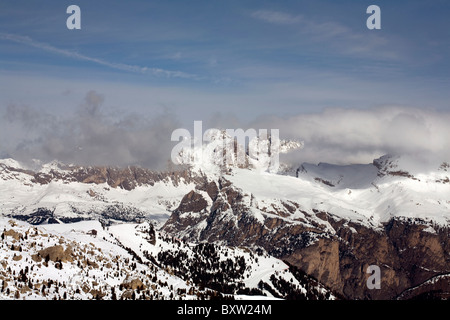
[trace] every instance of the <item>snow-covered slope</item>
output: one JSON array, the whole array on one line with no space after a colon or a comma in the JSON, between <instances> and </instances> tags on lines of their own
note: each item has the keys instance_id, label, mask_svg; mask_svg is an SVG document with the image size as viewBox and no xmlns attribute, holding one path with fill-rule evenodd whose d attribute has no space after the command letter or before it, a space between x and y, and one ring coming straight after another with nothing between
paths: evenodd
<instances>
[{"instance_id":1,"label":"snow-covered slope","mask_svg":"<svg viewBox=\"0 0 450 320\"><path fill-rule=\"evenodd\" d=\"M182 291L188 291L190 287L187 283L150 264L146 264L135 260L132 255L115 239L113 235L105 231L97 221L91 221L68 224L56 224L44 226L31 226L24 222L1 218L0 225L2 232L2 238L0 251L2 282L0 297L4 299L118 299L144 298L163 299ZM171 285L176 289L168 290ZM196 297L191 295L191 299Z\"/></svg>"},{"instance_id":2,"label":"snow-covered slope","mask_svg":"<svg viewBox=\"0 0 450 320\"><path fill-rule=\"evenodd\" d=\"M313 209L328 212L338 217L376 227L394 217L418 218L448 226L450 219L450 183L446 182L448 178L448 172L438 170L425 174L412 174L406 171L395 174L380 175L378 170L373 164L361 165L340 166L324 164L314 165L304 164L299 172L298 177L277 175L269 173L257 173L248 170L236 169L227 178L234 186L251 195L255 201L263 202L266 206L275 205L280 201L293 201L299 205L296 213L290 217L295 220L301 210L312 213Z\"/></svg>"},{"instance_id":3,"label":"snow-covered slope","mask_svg":"<svg viewBox=\"0 0 450 320\"><path fill-rule=\"evenodd\" d=\"M265 254L258 255L236 248L221 247L214 245L199 245L184 243L156 231L151 224L117 224L104 229L98 221L85 221L67 224L53 224L42 226L33 226L21 221L10 219L0 218L1 239L0 244L0 299L209 299L213 297L224 297L240 299L247 299L251 295L260 299L284 298L291 294L307 296L305 284L315 283L315 298L333 298L330 292L312 279L291 272L288 266L281 261ZM215 266L231 268L228 273ZM183 256L183 260L173 260L175 256ZM217 281L224 278L228 281ZM226 291L224 296L220 291Z\"/></svg>"},{"instance_id":4,"label":"snow-covered slope","mask_svg":"<svg viewBox=\"0 0 450 320\"><path fill-rule=\"evenodd\" d=\"M450 189L448 165L445 161L432 167L423 167L405 157L384 156L379 159L374 160L373 164L339 166L327 164L312 165L304 163L298 173L299 180L310 181L320 185L322 189L320 199L327 199L316 209L328 211L338 216L359 220L372 222L376 224L385 223L394 217L401 217L424 220L446 226L450 223ZM309 194L311 198L318 198L318 193Z\"/></svg>"},{"instance_id":5,"label":"snow-covered slope","mask_svg":"<svg viewBox=\"0 0 450 320\"><path fill-rule=\"evenodd\" d=\"M48 222L47 220L67 222L104 217L121 220L134 220L138 221L148 219L164 222L170 214L170 210L177 206L181 197L196 186L192 183L187 183L182 179L175 181L170 177L137 186L130 190L120 187L113 187L107 182L79 181L73 177L81 168L74 169L55 162L43 165L37 173L26 169L19 163L11 159L2 159L0 163L0 212L14 217L36 217L29 222L39 223ZM38 179L44 176L47 180L43 182Z\"/></svg>"}]
</instances>

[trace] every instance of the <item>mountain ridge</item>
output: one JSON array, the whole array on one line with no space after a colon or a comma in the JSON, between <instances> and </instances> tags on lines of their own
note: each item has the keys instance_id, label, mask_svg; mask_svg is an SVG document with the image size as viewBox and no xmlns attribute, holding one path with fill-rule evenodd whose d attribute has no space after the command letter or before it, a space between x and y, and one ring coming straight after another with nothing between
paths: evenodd
<instances>
[{"instance_id":1,"label":"mountain ridge","mask_svg":"<svg viewBox=\"0 0 450 320\"><path fill-rule=\"evenodd\" d=\"M449 254L450 250L448 225L450 205L447 162L443 162L427 175L404 165L400 157L384 156L369 164L341 166L329 164L303 164L281 175L248 168L230 167L226 169L203 171L199 166L178 171L155 172L142 168L81 167L54 162L37 172L29 170L12 160L0 160L1 211L3 215L37 224L69 222L97 219L105 226L123 223L140 223L153 220L159 229L175 237L194 243L215 243L220 245L246 247L253 251L262 249L271 255L287 262L314 278L338 294L350 299L390 299L424 294L423 289L432 290L430 279L450 273ZM369 290L365 284L368 277L365 271L372 264L381 266L383 290ZM406 291L415 286L421 290ZM450 290L444 286L443 296Z\"/></svg>"}]
</instances>

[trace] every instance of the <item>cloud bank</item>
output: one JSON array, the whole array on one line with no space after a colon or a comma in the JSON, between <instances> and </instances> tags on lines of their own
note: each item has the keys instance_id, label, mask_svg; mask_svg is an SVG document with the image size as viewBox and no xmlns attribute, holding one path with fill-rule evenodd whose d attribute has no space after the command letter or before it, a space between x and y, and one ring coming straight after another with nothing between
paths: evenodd
<instances>
[{"instance_id":1,"label":"cloud bank","mask_svg":"<svg viewBox=\"0 0 450 320\"><path fill-rule=\"evenodd\" d=\"M337 108L327 109L320 113L310 114L301 114L287 118L282 118L274 116L265 117L255 121L253 125L262 127L267 126L280 129L280 135L284 138L301 138L305 143L305 147L294 156L290 156L290 161L325 162L340 164L367 163L378 157L387 154L407 156L425 162L443 161L450 158L450 128L448 124L450 120L450 112L437 111L432 109L424 109L394 106L385 106L366 110L356 109L343 109Z\"/></svg>"},{"instance_id":2,"label":"cloud bank","mask_svg":"<svg viewBox=\"0 0 450 320\"><path fill-rule=\"evenodd\" d=\"M244 124L236 117L218 114L203 120L203 131L209 128L228 129L280 129L280 139L295 139L304 141L304 148L286 156L281 159L293 164L326 162L339 164L368 163L384 154L405 155L424 161L448 161L450 157L450 113L436 110L394 106L386 106L369 109L347 109L331 108L318 113L298 114L290 117L264 116ZM176 115L167 112L148 117L137 114L124 113L119 117L114 117L103 108L104 96L94 91L89 91L74 113L61 118L27 106L10 104L2 115L1 121L19 130L21 135L12 135L7 139L16 139L5 152L10 156L22 161L29 161L34 158L44 161L59 160L64 162L85 165L138 165L155 169L165 169L170 159L171 150L178 143L171 141L172 130L182 127ZM192 127L186 127L192 133Z\"/></svg>"},{"instance_id":3,"label":"cloud bank","mask_svg":"<svg viewBox=\"0 0 450 320\"><path fill-rule=\"evenodd\" d=\"M89 91L75 112L63 118L55 116L28 106L8 105L2 119L22 132L22 137L13 148L4 152L15 159L28 163L33 159L44 161L58 160L67 163L72 163L82 165L115 165L119 166L138 165L160 170L165 168L170 157L171 146L170 141L171 132L179 126L176 116L166 113L158 114L153 117L149 118L134 114L125 114L119 118L113 117L103 108L104 96L94 91Z\"/></svg>"}]
</instances>

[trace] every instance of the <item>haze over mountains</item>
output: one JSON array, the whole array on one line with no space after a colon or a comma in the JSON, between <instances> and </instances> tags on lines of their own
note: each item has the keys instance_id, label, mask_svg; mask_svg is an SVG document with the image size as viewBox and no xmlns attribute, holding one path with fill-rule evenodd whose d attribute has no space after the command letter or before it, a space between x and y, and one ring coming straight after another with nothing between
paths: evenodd
<instances>
[{"instance_id":1,"label":"haze over mountains","mask_svg":"<svg viewBox=\"0 0 450 320\"><path fill-rule=\"evenodd\" d=\"M149 114L132 112L123 108L111 107L113 101L109 101L107 96L94 90L89 90L75 108L61 114L50 112L32 105L9 103L1 115L5 124L1 126L3 140L1 144L0 155L12 158L32 166L31 159L35 158L45 162L50 162L56 159L65 163L73 163L86 166L141 166L155 170L165 170L175 143L170 139L172 132L178 128L184 128L193 134L193 122L184 119L169 108ZM261 115L249 121L242 120L239 114L228 114L222 109L211 116L201 117L204 131L211 128L225 129L230 128L279 130L281 139L302 141L306 147L282 156L282 162L300 166L303 162L317 163L324 162L337 164L368 163L385 154L401 155L412 158L426 168L434 168L437 162L450 158L449 130L450 112L428 108L417 108L393 105L375 107L366 109L348 108L329 108L315 112L273 115Z\"/></svg>"}]
</instances>

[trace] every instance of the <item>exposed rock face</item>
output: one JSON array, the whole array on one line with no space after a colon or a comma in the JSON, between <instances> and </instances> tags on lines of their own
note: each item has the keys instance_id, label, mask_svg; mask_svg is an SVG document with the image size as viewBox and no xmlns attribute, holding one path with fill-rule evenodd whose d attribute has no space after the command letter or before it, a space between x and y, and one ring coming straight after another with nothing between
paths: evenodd
<instances>
[{"instance_id":1,"label":"exposed rock face","mask_svg":"<svg viewBox=\"0 0 450 320\"><path fill-rule=\"evenodd\" d=\"M191 191L183 197L183 198L178 209L182 212L191 212L198 213L206 209L208 204L201 194L194 192L196 191Z\"/></svg>"},{"instance_id":2,"label":"exposed rock face","mask_svg":"<svg viewBox=\"0 0 450 320\"><path fill-rule=\"evenodd\" d=\"M44 259L48 258L50 260L54 262L60 261L63 262L68 262L66 261L72 262L73 260L73 255L72 251L70 247L67 247L65 250L64 247L60 245L56 245L39 251L39 256Z\"/></svg>"},{"instance_id":3,"label":"exposed rock face","mask_svg":"<svg viewBox=\"0 0 450 320\"><path fill-rule=\"evenodd\" d=\"M322 251L324 247L320 241L304 249L299 249L291 256L285 257L289 260L296 263L307 270L321 281L351 299L391 299L399 296L403 291L421 284L436 275L450 272L448 229L439 230L434 233L424 231L426 226L409 221L393 219L386 225L384 230L375 230L353 223L349 224L356 232L349 230L348 226L338 226L339 222L333 221L337 234L328 240L327 250ZM381 289L369 289L366 284L369 276L366 272L369 265L379 266L381 270ZM329 259L324 265L325 270L320 267L320 261ZM310 268L314 262L319 264L318 268ZM337 246L339 250L331 250ZM309 252L316 252L316 256Z\"/></svg>"},{"instance_id":4,"label":"exposed rock face","mask_svg":"<svg viewBox=\"0 0 450 320\"><path fill-rule=\"evenodd\" d=\"M128 289L134 290L138 289L142 290L147 288L146 287L142 281L140 279L136 278L126 278L122 283L123 288Z\"/></svg>"},{"instance_id":5,"label":"exposed rock face","mask_svg":"<svg viewBox=\"0 0 450 320\"><path fill-rule=\"evenodd\" d=\"M113 188L121 188L129 191L139 186L146 185L152 186L157 182L166 180L170 178L175 185L183 178L187 183L191 182L201 183L203 178L200 175L194 174L186 168L178 170L164 172L154 171L144 168L134 166L125 168L111 167L96 167L68 166L61 164L55 164L54 167L47 170L34 172L30 170L25 170L18 168L2 165L2 167L13 173L19 172L32 176L32 183L47 184L53 181L61 180L65 182L77 182L91 184L101 184L106 183Z\"/></svg>"},{"instance_id":6,"label":"exposed rock face","mask_svg":"<svg viewBox=\"0 0 450 320\"><path fill-rule=\"evenodd\" d=\"M167 227L165 231L167 232L176 234L179 230L186 230L193 226L197 225L199 223L207 217L207 208L208 204L205 198L200 194L193 190L185 195L181 201L180 205L173 213L166 224ZM195 233L195 230L189 230L191 234Z\"/></svg>"},{"instance_id":7,"label":"exposed rock face","mask_svg":"<svg viewBox=\"0 0 450 320\"><path fill-rule=\"evenodd\" d=\"M306 218L295 223L284 218L297 209L298 205L294 202L289 203L283 202L277 207L267 207L255 203L253 197L236 188L228 181L222 178L217 185L218 190L211 193L212 205L207 207L207 195L192 191L188 193L162 229L190 240L211 242L218 241L234 246L262 247L270 254L282 259L299 268L344 297L350 299L381 299L412 298L418 294L427 294L431 292L436 297L444 296L450 292L450 283L443 280L425 284L429 279L444 274L450 274L450 229L427 225L424 221L395 218L383 226L374 228L341 219L329 213L315 210L313 214L305 212ZM368 289L367 281L371 274L366 271L370 265L379 266L381 273L381 289ZM251 211L261 210L272 215L260 220ZM422 285L421 290L409 290ZM199 212L203 214L192 215Z\"/></svg>"},{"instance_id":8,"label":"exposed rock face","mask_svg":"<svg viewBox=\"0 0 450 320\"><path fill-rule=\"evenodd\" d=\"M20 239L22 235L19 233L12 229L5 231L3 233L4 236L10 236L16 240L19 240Z\"/></svg>"},{"instance_id":9,"label":"exposed rock face","mask_svg":"<svg viewBox=\"0 0 450 320\"><path fill-rule=\"evenodd\" d=\"M339 243L325 238L320 238L315 244L302 249L295 250L292 254L285 257L287 261L300 267L308 274L312 275L320 281L326 284L335 291L340 292L339 288L341 284L340 264L339 253Z\"/></svg>"}]
</instances>

